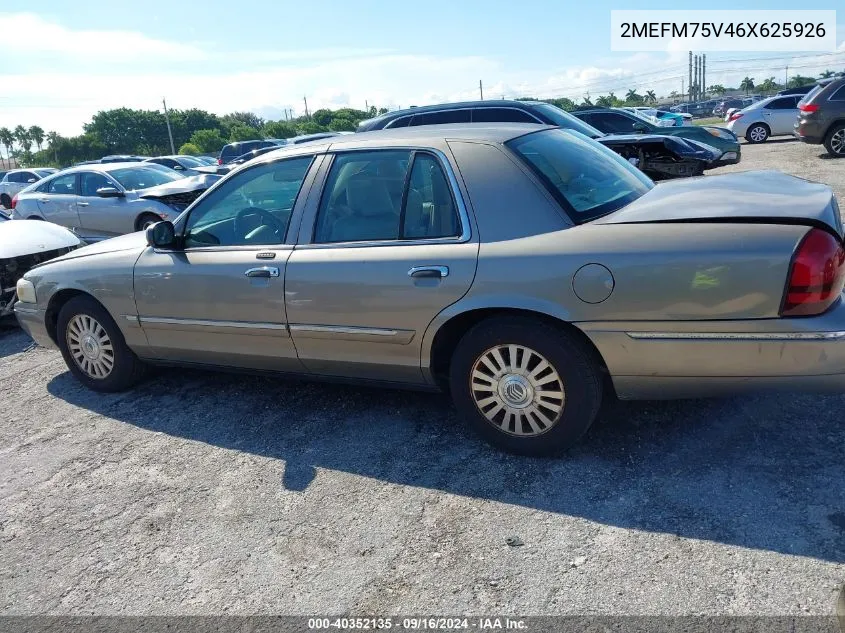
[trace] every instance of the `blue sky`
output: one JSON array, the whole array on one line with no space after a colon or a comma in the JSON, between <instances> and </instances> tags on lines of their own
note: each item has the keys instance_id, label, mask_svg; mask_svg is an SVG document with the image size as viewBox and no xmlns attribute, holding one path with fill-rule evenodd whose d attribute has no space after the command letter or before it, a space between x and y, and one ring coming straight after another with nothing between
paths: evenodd
<instances>
[{"instance_id":1,"label":"blue sky","mask_svg":"<svg viewBox=\"0 0 845 633\"><path fill-rule=\"evenodd\" d=\"M610 53L609 11L621 8L655 9L678 8L678 3L526 0L515 2L461 0L408 3L374 0L364 4L327 0L317 3L258 0L247 2L206 0L201 2L146 0L141 2L3 0L0 10L0 30L11 34L0 57L0 125L35 124L67 134L77 133L96 110L113 107L159 108L162 95L176 108L200 107L220 113L247 108L271 118L281 118L285 107L301 113L303 95L307 95L310 108L375 105L393 107L477 97L479 78L484 81L485 97L570 96L652 88L659 94L681 89L680 78L686 75L686 53ZM837 56L809 57L804 54L709 54L708 83L735 83L742 75L782 77L785 63L804 75L826 68L845 70L845 11L840 11L838 32L839 52ZM794 0L769 0L761 2L712 2L707 8L795 9ZM837 2L818 2L812 9L837 9Z\"/></svg>"}]
</instances>

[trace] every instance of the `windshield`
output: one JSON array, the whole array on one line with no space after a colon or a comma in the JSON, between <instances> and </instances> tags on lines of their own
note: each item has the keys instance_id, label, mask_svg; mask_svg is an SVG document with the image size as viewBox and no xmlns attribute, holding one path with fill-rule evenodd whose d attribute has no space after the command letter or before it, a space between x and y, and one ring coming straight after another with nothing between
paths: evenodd
<instances>
[{"instance_id":1,"label":"windshield","mask_svg":"<svg viewBox=\"0 0 845 633\"><path fill-rule=\"evenodd\" d=\"M564 128L574 130L590 138L598 138L604 136L604 133L560 108L551 104L544 103L536 104L532 104L532 107L539 110L549 118L554 124Z\"/></svg>"},{"instance_id":2,"label":"windshield","mask_svg":"<svg viewBox=\"0 0 845 633\"><path fill-rule=\"evenodd\" d=\"M204 166L204 163L196 158L191 156L186 156L182 155L184 156L179 156L178 161L181 164L186 167L197 167Z\"/></svg>"},{"instance_id":3,"label":"windshield","mask_svg":"<svg viewBox=\"0 0 845 633\"><path fill-rule=\"evenodd\" d=\"M171 169L153 164L142 167L129 167L109 171L108 173L119 182L122 187L128 191L133 191L161 185L184 178L185 176Z\"/></svg>"},{"instance_id":4,"label":"windshield","mask_svg":"<svg viewBox=\"0 0 845 633\"><path fill-rule=\"evenodd\" d=\"M34 169L36 170L32 170L40 177L43 178L51 174L56 172L58 170L42 169Z\"/></svg>"},{"instance_id":5,"label":"windshield","mask_svg":"<svg viewBox=\"0 0 845 633\"><path fill-rule=\"evenodd\" d=\"M642 196L653 187L654 183L639 170L615 152L575 131L556 129L527 134L507 142L506 146L515 152L535 173L576 223L581 223L617 210Z\"/></svg>"}]
</instances>

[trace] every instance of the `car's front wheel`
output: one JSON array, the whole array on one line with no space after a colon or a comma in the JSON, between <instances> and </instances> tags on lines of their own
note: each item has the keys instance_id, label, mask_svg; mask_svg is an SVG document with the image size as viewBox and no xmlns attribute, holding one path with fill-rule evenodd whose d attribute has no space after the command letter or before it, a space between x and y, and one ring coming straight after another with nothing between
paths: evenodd
<instances>
[{"instance_id":1,"label":"car's front wheel","mask_svg":"<svg viewBox=\"0 0 845 633\"><path fill-rule=\"evenodd\" d=\"M150 213L145 213L140 216L136 222L136 230L144 231L152 225L162 221L162 218L157 215Z\"/></svg>"},{"instance_id":2,"label":"car's front wheel","mask_svg":"<svg viewBox=\"0 0 845 633\"><path fill-rule=\"evenodd\" d=\"M488 319L478 324L464 335L453 354L450 369L450 388L456 407L470 426L488 442L510 452L536 456L556 455L571 447L587 430L595 418L602 400L602 379L594 355L577 336L539 320L508 316Z\"/></svg>"},{"instance_id":3,"label":"car's front wheel","mask_svg":"<svg viewBox=\"0 0 845 633\"><path fill-rule=\"evenodd\" d=\"M59 348L69 369L79 381L92 390L103 392L114 392L126 389L141 381L146 367L129 348L115 322L104 308L92 298L85 296L76 296L64 305L58 314L56 337Z\"/></svg>"},{"instance_id":4,"label":"car's front wheel","mask_svg":"<svg viewBox=\"0 0 845 633\"><path fill-rule=\"evenodd\" d=\"M757 123L749 127L746 133L746 139L750 144L762 143L766 141L770 133L768 128L766 125Z\"/></svg>"},{"instance_id":5,"label":"car's front wheel","mask_svg":"<svg viewBox=\"0 0 845 633\"><path fill-rule=\"evenodd\" d=\"M834 157L845 157L845 124L840 123L832 127L825 138L824 144L828 154Z\"/></svg>"}]
</instances>

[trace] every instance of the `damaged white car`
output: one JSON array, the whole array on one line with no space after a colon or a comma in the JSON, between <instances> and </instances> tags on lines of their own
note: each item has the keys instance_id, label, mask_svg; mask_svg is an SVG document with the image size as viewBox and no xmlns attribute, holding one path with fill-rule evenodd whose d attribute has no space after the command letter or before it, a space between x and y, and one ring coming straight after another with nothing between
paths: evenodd
<instances>
[{"instance_id":1,"label":"damaged white car","mask_svg":"<svg viewBox=\"0 0 845 633\"><path fill-rule=\"evenodd\" d=\"M67 253L84 245L78 237L66 228L50 223L36 220L10 221L4 214L0 213L0 318L11 315L16 301L16 282L26 272L36 265Z\"/></svg>"}]
</instances>

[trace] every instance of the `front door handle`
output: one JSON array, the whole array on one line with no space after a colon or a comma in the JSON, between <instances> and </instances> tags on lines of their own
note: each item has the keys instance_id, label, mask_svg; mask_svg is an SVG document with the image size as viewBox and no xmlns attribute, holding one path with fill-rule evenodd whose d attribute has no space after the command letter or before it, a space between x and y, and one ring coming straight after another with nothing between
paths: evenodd
<instances>
[{"instance_id":1,"label":"front door handle","mask_svg":"<svg viewBox=\"0 0 845 633\"><path fill-rule=\"evenodd\" d=\"M447 266L435 265L430 266L416 266L411 268L408 272L408 276L415 278L446 278L449 274L449 269Z\"/></svg>"},{"instance_id":2,"label":"front door handle","mask_svg":"<svg viewBox=\"0 0 845 633\"><path fill-rule=\"evenodd\" d=\"M40 203L46 203L50 202L49 198L39 198L38 201Z\"/></svg>"},{"instance_id":3,"label":"front door handle","mask_svg":"<svg viewBox=\"0 0 845 633\"><path fill-rule=\"evenodd\" d=\"M78 201L77 206L85 207L89 206L90 203L86 202L79 202Z\"/></svg>"},{"instance_id":4,"label":"front door handle","mask_svg":"<svg viewBox=\"0 0 845 633\"><path fill-rule=\"evenodd\" d=\"M255 278L276 278L280 276L279 268L275 267L264 266L249 269L244 273L246 277Z\"/></svg>"}]
</instances>

